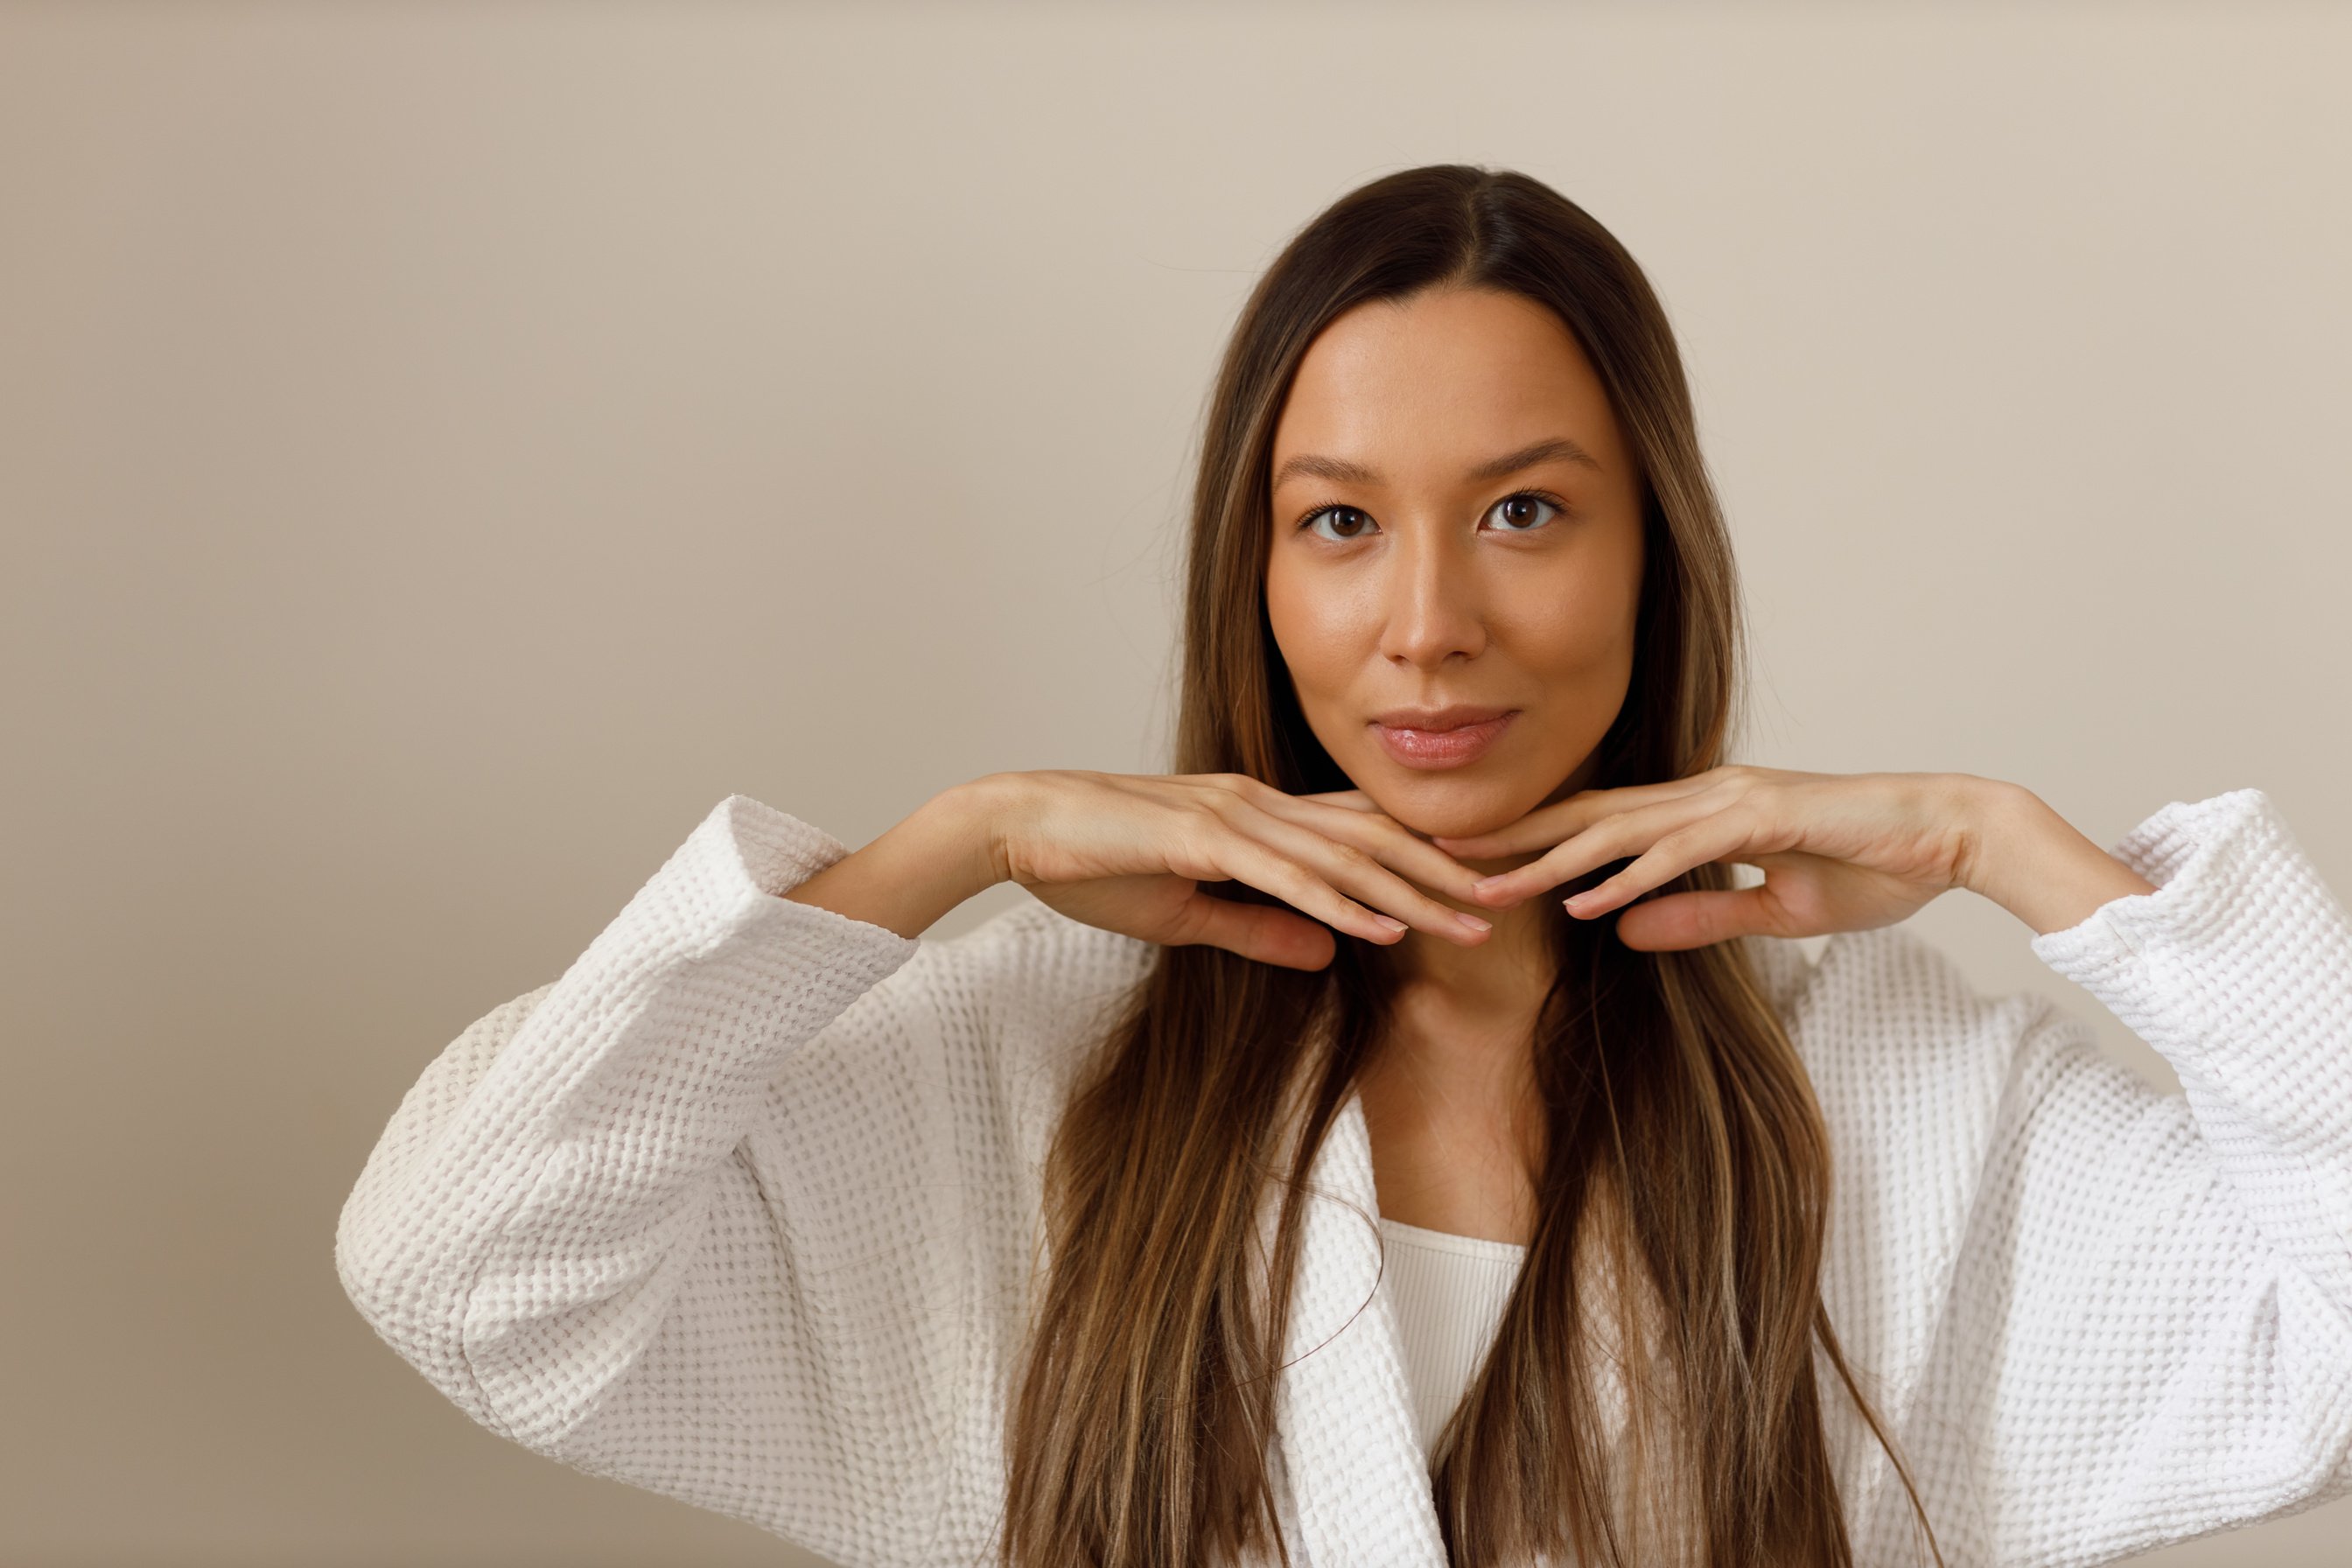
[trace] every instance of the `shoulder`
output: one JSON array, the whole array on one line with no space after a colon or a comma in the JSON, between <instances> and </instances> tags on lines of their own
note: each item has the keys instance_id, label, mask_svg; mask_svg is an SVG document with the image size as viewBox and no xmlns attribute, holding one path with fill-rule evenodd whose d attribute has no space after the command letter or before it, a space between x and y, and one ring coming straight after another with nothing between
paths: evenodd
<instances>
[{"instance_id":1,"label":"shoulder","mask_svg":"<svg viewBox=\"0 0 2352 1568\"><path fill-rule=\"evenodd\" d=\"M1090 1050L1102 1040L1158 960L1159 945L1076 921L1032 900L996 914L952 939L922 939L915 954L894 982L936 1020L944 1040L982 1051L1001 1072L1042 1074L1055 1097Z\"/></svg>"},{"instance_id":2,"label":"shoulder","mask_svg":"<svg viewBox=\"0 0 2352 1568\"><path fill-rule=\"evenodd\" d=\"M1831 934L1812 957L1795 942L1773 938L1757 942L1759 974L1809 1077L1841 1172L1841 1182L1962 1192L1969 1188L2000 1122L2004 1098L2029 1041L2067 1023L2051 999L2037 992L1996 993L1984 990L1953 956L1906 925Z\"/></svg>"},{"instance_id":3,"label":"shoulder","mask_svg":"<svg viewBox=\"0 0 2352 1568\"><path fill-rule=\"evenodd\" d=\"M1812 957L1794 941L1758 940L1757 968L1811 1085L1831 1149L1831 1210L1822 1286L1824 1304L1856 1365L1900 1380L1924 1362L1990 1153L1999 1139L2011 1088L2033 1038L2051 1038L2055 1005L2038 993L1990 994L1982 989L1951 955L1906 925L1832 934Z\"/></svg>"},{"instance_id":4,"label":"shoulder","mask_svg":"<svg viewBox=\"0 0 2352 1568\"><path fill-rule=\"evenodd\" d=\"M913 964L941 1003L997 1024L1043 1025L1120 1003L1150 971L1160 948L1154 944L1075 921L1032 900L1005 910L962 934L948 939L924 939Z\"/></svg>"},{"instance_id":5,"label":"shoulder","mask_svg":"<svg viewBox=\"0 0 2352 1568\"><path fill-rule=\"evenodd\" d=\"M868 1062L898 1051L918 1067L935 1053L1048 1056L1095 1033L1153 962L1156 945L1084 924L1028 898L954 938L912 937L782 895L850 853L845 845L803 819L740 793L719 803L663 875L719 890L701 901L726 917L751 909L758 944L772 956L789 991L827 992L844 1000L804 1057L849 1052Z\"/></svg>"},{"instance_id":6,"label":"shoulder","mask_svg":"<svg viewBox=\"0 0 2352 1568\"><path fill-rule=\"evenodd\" d=\"M2002 1057L2053 1004L2036 992L1990 993L1980 987L1956 959L1905 923L1811 939L1748 938L1759 984L1807 1064L1831 1067L1858 1052L1874 1056L1900 1050L1920 1059L1964 1060L1990 1051Z\"/></svg>"}]
</instances>

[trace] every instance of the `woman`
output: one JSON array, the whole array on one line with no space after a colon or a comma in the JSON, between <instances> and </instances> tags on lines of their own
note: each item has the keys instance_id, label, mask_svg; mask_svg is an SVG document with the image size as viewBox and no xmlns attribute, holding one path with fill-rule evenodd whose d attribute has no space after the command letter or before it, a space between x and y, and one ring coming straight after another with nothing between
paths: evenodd
<instances>
[{"instance_id":1,"label":"woman","mask_svg":"<svg viewBox=\"0 0 2352 1568\"><path fill-rule=\"evenodd\" d=\"M726 798L562 977L492 1010L434 1060L394 1117L342 1214L336 1258L347 1291L383 1337L479 1423L569 1465L749 1520L845 1563L2090 1563L2297 1509L2352 1488L2352 926L2261 790L2163 806L2106 854L2021 786L1964 774L1780 773L1725 762L1741 668L1736 577L1669 326L1635 263L1591 216L1524 175L1447 165L1389 175L1344 197L1295 238L1244 309L1215 388L1194 504L1177 773L1007 773L947 790L861 850L743 795ZM1896 921L1953 888L1991 898L2031 926L2035 954L2097 996L2178 1067L2186 1095L2167 1097L2095 1052L2083 1026L2026 994L1990 999ZM1003 879L1036 899L951 942L918 940L949 909Z\"/></svg>"}]
</instances>

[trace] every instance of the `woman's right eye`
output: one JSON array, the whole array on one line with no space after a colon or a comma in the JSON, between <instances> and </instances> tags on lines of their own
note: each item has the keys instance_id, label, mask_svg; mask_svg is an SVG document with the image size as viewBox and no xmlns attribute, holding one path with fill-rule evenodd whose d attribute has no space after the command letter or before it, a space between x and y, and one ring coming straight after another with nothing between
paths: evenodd
<instances>
[{"instance_id":1,"label":"woman's right eye","mask_svg":"<svg viewBox=\"0 0 2352 1568\"><path fill-rule=\"evenodd\" d=\"M1368 515L1352 507L1336 504L1318 508L1301 520L1300 528L1317 532L1318 536L1340 542L1362 537L1367 531L1374 526ZM1321 525L1328 521L1332 523L1333 531L1325 531Z\"/></svg>"}]
</instances>

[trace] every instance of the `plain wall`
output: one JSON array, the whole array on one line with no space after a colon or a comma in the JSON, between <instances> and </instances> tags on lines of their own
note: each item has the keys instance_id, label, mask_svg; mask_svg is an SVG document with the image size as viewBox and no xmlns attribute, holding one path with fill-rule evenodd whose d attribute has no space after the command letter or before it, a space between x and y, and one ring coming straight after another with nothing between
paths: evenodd
<instances>
[{"instance_id":1,"label":"plain wall","mask_svg":"<svg viewBox=\"0 0 2352 1568\"><path fill-rule=\"evenodd\" d=\"M38 5L0 10L0 670L5 686L6 1293L0 1295L0 1562L14 1564L787 1563L806 1560L752 1527L563 1468L474 1426L380 1343L340 1293L331 1251L337 1212L402 1091L469 1020L561 973L712 805L740 790L861 845L943 786L998 768L1160 770L1183 498L1211 368L1248 285L1298 225L1364 179L1429 161L1523 168L1587 206L1644 263L1677 326L1747 581L1759 674L1747 761L1821 771L1957 770L2024 783L2104 845L2165 803L2263 786L2339 893L2351 889L2344 432L2352 411L2351 19L2318 6L1868 7L644 5ZM1990 990L2046 990L2168 1087L2162 1061L2031 954L2021 921L1960 893L1915 917ZM2143 1561L2340 1563L2349 1503ZM1000 888L937 928L947 935L1026 895Z\"/></svg>"}]
</instances>

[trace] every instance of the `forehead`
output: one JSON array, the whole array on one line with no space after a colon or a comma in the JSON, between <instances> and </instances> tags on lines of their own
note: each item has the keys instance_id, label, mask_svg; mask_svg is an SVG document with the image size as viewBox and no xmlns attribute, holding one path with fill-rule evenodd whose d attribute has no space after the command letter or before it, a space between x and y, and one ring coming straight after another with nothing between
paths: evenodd
<instances>
[{"instance_id":1,"label":"forehead","mask_svg":"<svg viewBox=\"0 0 2352 1568\"><path fill-rule=\"evenodd\" d=\"M1450 289L1398 300L1371 300L1344 312L1326 327L1305 353L1276 428L1274 463L1296 452L1363 460L1390 473L1423 461L1457 467L1548 436L1569 435L1613 469L1622 453L1605 390L1573 335L1550 310L1528 299L1498 291Z\"/></svg>"}]
</instances>

